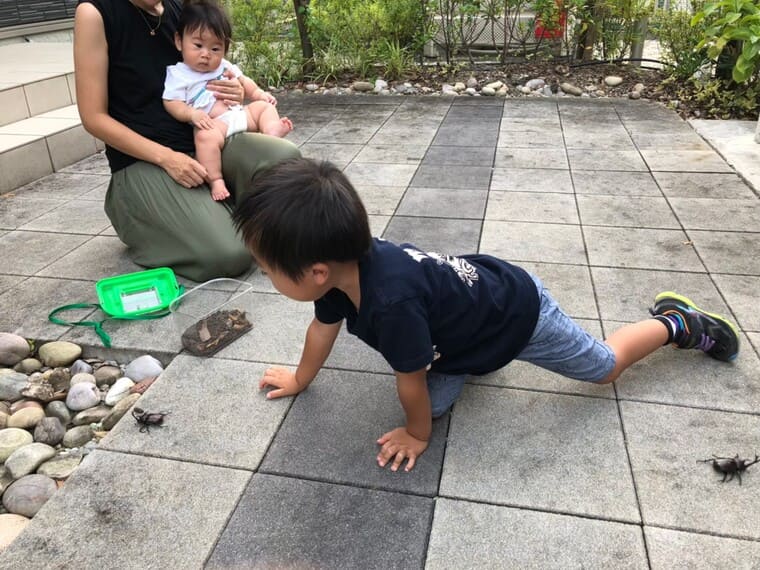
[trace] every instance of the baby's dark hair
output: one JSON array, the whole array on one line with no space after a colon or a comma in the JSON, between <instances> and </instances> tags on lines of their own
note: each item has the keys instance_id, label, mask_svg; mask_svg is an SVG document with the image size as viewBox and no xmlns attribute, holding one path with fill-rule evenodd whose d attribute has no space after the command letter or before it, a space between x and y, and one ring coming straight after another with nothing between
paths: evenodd
<instances>
[{"instance_id":1,"label":"baby's dark hair","mask_svg":"<svg viewBox=\"0 0 760 570\"><path fill-rule=\"evenodd\" d=\"M216 0L185 0L177 27L177 33L181 37L185 34L206 29L225 42L225 53L229 48L232 36L232 30L229 18L224 8Z\"/></svg>"},{"instance_id":2,"label":"baby's dark hair","mask_svg":"<svg viewBox=\"0 0 760 570\"><path fill-rule=\"evenodd\" d=\"M371 248L371 236L367 213L357 193L345 175L332 163L325 161L319 162L304 158L296 158L281 162L254 177L250 193L236 208L233 214L233 220L246 245L256 256L274 269L282 272L295 281L300 280L306 268L313 263L330 261L345 262L357 260Z\"/></svg>"}]
</instances>

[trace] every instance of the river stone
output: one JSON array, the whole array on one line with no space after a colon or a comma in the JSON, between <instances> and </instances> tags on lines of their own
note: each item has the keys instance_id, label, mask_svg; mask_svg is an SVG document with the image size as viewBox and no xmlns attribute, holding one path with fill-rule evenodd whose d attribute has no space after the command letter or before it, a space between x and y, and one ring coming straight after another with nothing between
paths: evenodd
<instances>
[{"instance_id":1,"label":"river stone","mask_svg":"<svg viewBox=\"0 0 760 570\"><path fill-rule=\"evenodd\" d=\"M54 401L49 403L45 407L46 416L54 417L58 418L63 426L68 425L71 420L71 414L63 401Z\"/></svg>"},{"instance_id":2,"label":"river stone","mask_svg":"<svg viewBox=\"0 0 760 570\"><path fill-rule=\"evenodd\" d=\"M31 349L29 344L25 338L15 334L10 333L0 332L0 365L13 366L29 356Z\"/></svg>"},{"instance_id":3,"label":"river stone","mask_svg":"<svg viewBox=\"0 0 760 570\"><path fill-rule=\"evenodd\" d=\"M35 471L39 465L55 456L56 453L53 447L43 443L31 443L20 448L13 452L5 462L5 467L14 479L18 479Z\"/></svg>"},{"instance_id":4,"label":"river stone","mask_svg":"<svg viewBox=\"0 0 760 570\"><path fill-rule=\"evenodd\" d=\"M20 392L23 396L44 402L48 402L54 399L56 395L52 385L45 381L40 381L31 383Z\"/></svg>"},{"instance_id":5,"label":"river stone","mask_svg":"<svg viewBox=\"0 0 760 570\"><path fill-rule=\"evenodd\" d=\"M58 367L46 371L43 375L43 379L53 386L54 390L57 392L65 391L69 389L71 374L68 368Z\"/></svg>"},{"instance_id":6,"label":"river stone","mask_svg":"<svg viewBox=\"0 0 760 570\"><path fill-rule=\"evenodd\" d=\"M28 374L39 371L42 367L42 363L35 358L25 358L14 366L14 370L21 373Z\"/></svg>"},{"instance_id":7,"label":"river stone","mask_svg":"<svg viewBox=\"0 0 760 570\"><path fill-rule=\"evenodd\" d=\"M502 88L505 84L502 81L498 80L493 82L488 83L485 87L488 87L497 91Z\"/></svg>"},{"instance_id":8,"label":"river stone","mask_svg":"<svg viewBox=\"0 0 760 570\"><path fill-rule=\"evenodd\" d=\"M30 429L35 427L45 416L44 410L40 407L28 407L17 411L8 418L7 424L8 428L17 428Z\"/></svg>"},{"instance_id":9,"label":"river stone","mask_svg":"<svg viewBox=\"0 0 760 570\"><path fill-rule=\"evenodd\" d=\"M623 82L623 78L619 76L608 76L606 77L605 77L604 81L607 86L614 87L619 85Z\"/></svg>"},{"instance_id":10,"label":"river stone","mask_svg":"<svg viewBox=\"0 0 760 570\"><path fill-rule=\"evenodd\" d=\"M40 465L37 470L37 474L45 475L54 479L67 479L81 462L83 457L80 453L71 453L66 455L60 455L49 460Z\"/></svg>"},{"instance_id":11,"label":"river stone","mask_svg":"<svg viewBox=\"0 0 760 570\"><path fill-rule=\"evenodd\" d=\"M564 82L560 84L561 90L566 93L577 96L579 96L583 93L582 89L568 82Z\"/></svg>"},{"instance_id":12,"label":"river stone","mask_svg":"<svg viewBox=\"0 0 760 570\"><path fill-rule=\"evenodd\" d=\"M5 402L0 402L0 412L9 415L10 413L10 405Z\"/></svg>"},{"instance_id":13,"label":"river stone","mask_svg":"<svg viewBox=\"0 0 760 570\"><path fill-rule=\"evenodd\" d=\"M34 440L37 442L53 446L59 444L62 440L65 433L65 429L61 421L58 417L45 417L36 425L34 432Z\"/></svg>"},{"instance_id":14,"label":"river stone","mask_svg":"<svg viewBox=\"0 0 760 570\"><path fill-rule=\"evenodd\" d=\"M45 503L57 490L57 485L53 479L44 475L32 474L21 478L10 485L3 495L2 500L4 507L11 513L29 517L33 517Z\"/></svg>"},{"instance_id":15,"label":"river stone","mask_svg":"<svg viewBox=\"0 0 760 570\"><path fill-rule=\"evenodd\" d=\"M52 368L60 366L67 366L71 364L80 357L82 353L82 349L79 345L66 341L54 341L45 344L40 347L38 351L39 356L43 364Z\"/></svg>"},{"instance_id":16,"label":"river stone","mask_svg":"<svg viewBox=\"0 0 760 570\"><path fill-rule=\"evenodd\" d=\"M0 496L4 492L7 487L13 482L13 478L5 467L0 467Z\"/></svg>"},{"instance_id":17,"label":"river stone","mask_svg":"<svg viewBox=\"0 0 760 570\"><path fill-rule=\"evenodd\" d=\"M0 400L13 402L22 398L21 391L28 385L28 377L24 374L13 371L9 369L9 373L0 374Z\"/></svg>"},{"instance_id":18,"label":"river stone","mask_svg":"<svg viewBox=\"0 0 760 570\"><path fill-rule=\"evenodd\" d=\"M497 91L493 88L486 86L484 86L481 91L482 94L486 96L495 96L496 92Z\"/></svg>"},{"instance_id":19,"label":"river stone","mask_svg":"<svg viewBox=\"0 0 760 570\"><path fill-rule=\"evenodd\" d=\"M94 375L97 385L111 385L118 379L124 375L118 366L105 365L100 367L94 371Z\"/></svg>"},{"instance_id":20,"label":"river stone","mask_svg":"<svg viewBox=\"0 0 760 570\"><path fill-rule=\"evenodd\" d=\"M29 444L33 443L33 439L32 434L25 430L17 428L7 428L0 431L0 462L3 462L18 449Z\"/></svg>"},{"instance_id":21,"label":"river stone","mask_svg":"<svg viewBox=\"0 0 760 570\"><path fill-rule=\"evenodd\" d=\"M86 409L78 413L73 417L72 422L75 426L86 425L93 423L100 423L105 417L109 415L112 409L111 407L103 405L99 405L94 407Z\"/></svg>"},{"instance_id":22,"label":"river stone","mask_svg":"<svg viewBox=\"0 0 760 570\"><path fill-rule=\"evenodd\" d=\"M72 376L77 374L82 373L92 374L94 368L88 363L83 360L79 359L72 364L70 368L70 372Z\"/></svg>"},{"instance_id":23,"label":"river stone","mask_svg":"<svg viewBox=\"0 0 760 570\"><path fill-rule=\"evenodd\" d=\"M114 406L117 402L125 397L129 394L129 390L136 384L129 377L123 377L116 381L112 387L108 391L105 397L105 403L109 406Z\"/></svg>"},{"instance_id":24,"label":"river stone","mask_svg":"<svg viewBox=\"0 0 760 570\"><path fill-rule=\"evenodd\" d=\"M88 424L74 427L67 431L63 438L63 445L69 448L80 447L92 439L93 435L93 431Z\"/></svg>"},{"instance_id":25,"label":"river stone","mask_svg":"<svg viewBox=\"0 0 760 570\"><path fill-rule=\"evenodd\" d=\"M100 393L96 385L86 382L73 385L69 391L66 398L66 405L70 410L79 411L92 407L100 403Z\"/></svg>"},{"instance_id":26,"label":"river stone","mask_svg":"<svg viewBox=\"0 0 760 570\"><path fill-rule=\"evenodd\" d=\"M464 91L465 91L466 87L465 83L461 82L456 82L453 87L453 90L457 92L458 93Z\"/></svg>"},{"instance_id":27,"label":"river stone","mask_svg":"<svg viewBox=\"0 0 760 570\"><path fill-rule=\"evenodd\" d=\"M371 91L375 87L372 83L365 81L355 81L352 85L352 89L356 91L363 92Z\"/></svg>"},{"instance_id":28,"label":"river stone","mask_svg":"<svg viewBox=\"0 0 760 570\"><path fill-rule=\"evenodd\" d=\"M97 384L95 376L89 373L78 373L72 376L70 382L70 387L83 382L87 382L91 384L96 385Z\"/></svg>"},{"instance_id":29,"label":"river stone","mask_svg":"<svg viewBox=\"0 0 760 570\"><path fill-rule=\"evenodd\" d=\"M25 528L31 519L20 515L9 513L0 514L0 552L7 548Z\"/></svg>"},{"instance_id":30,"label":"river stone","mask_svg":"<svg viewBox=\"0 0 760 570\"><path fill-rule=\"evenodd\" d=\"M10 416L9 414L3 411L0 411L0 429L5 429L7 426L7 421Z\"/></svg>"},{"instance_id":31,"label":"river stone","mask_svg":"<svg viewBox=\"0 0 760 570\"><path fill-rule=\"evenodd\" d=\"M135 382L138 382L146 378L159 376L163 372L163 368L160 362L155 358L149 355L143 355L130 362L126 367L124 375Z\"/></svg>"},{"instance_id":32,"label":"river stone","mask_svg":"<svg viewBox=\"0 0 760 570\"><path fill-rule=\"evenodd\" d=\"M116 424L134 404L140 399L140 393L134 393L125 397L115 404L111 411L102 421L102 428L107 431L112 429Z\"/></svg>"},{"instance_id":33,"label":"river stone","mask_svg":"<svg viewBox=\"0 0 760 570\"><path fill-rule=\"evenodd\" d=\"M34 400L28 399L23 399L15 402L10 406L9 411L11 415L22 409L27 408L33 407L37 408L42 409L42 405L38 402Z\"/></svg>"},{"instance_id":34,"label":"river stone","mask_svg":"<svg viewBox=\"0 0 760 570\"><path fill-rule=\"evenodd\" d=\"M545 85L545 81L542 77L530 80L525 83L525 87L531 90L535 90L542 89Z\"/></svg>"}]
</instances>

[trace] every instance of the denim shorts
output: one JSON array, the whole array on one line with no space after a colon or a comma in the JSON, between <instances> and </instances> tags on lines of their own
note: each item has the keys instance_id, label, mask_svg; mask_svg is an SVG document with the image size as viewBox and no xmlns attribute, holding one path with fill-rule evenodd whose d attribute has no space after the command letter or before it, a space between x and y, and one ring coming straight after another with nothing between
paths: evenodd
<instances>
[{"instance_id":1,"label":"denim shorts","mask_svg":"<svg viewBox=\"0 0 760 570\"><path fill-rule=\"evenodd\" d=\"M532 276L536 284L540 300L539 317L533 334L528 344L515 359L526 361L551 371L573 379L594 382L602 380L611 373L615 365L615 355L610 347L587 332L568 316L551 296L537 277Z\"/></svg>"}]
</instances>

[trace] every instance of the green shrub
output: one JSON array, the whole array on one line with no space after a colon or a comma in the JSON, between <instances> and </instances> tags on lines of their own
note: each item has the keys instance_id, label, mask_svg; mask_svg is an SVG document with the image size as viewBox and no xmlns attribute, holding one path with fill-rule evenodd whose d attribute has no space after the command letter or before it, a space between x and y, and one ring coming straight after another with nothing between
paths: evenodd
<instances>
[{"instance_id":1,"label":"green shrub","mask_svg":"<svg viewBox=\"0 0 760 570\"><path fill-rule=\"evenodd\" d=\"M756 80L738 84L718 79L710 79L706 81L695 79L690 79L678 92L679 99L695 103L701 111L704 118L730 119L755 119L760 111L760 81Z\"/></svg>"},{"instance_id":2,"label":"green shrub","mask_svg":"<svg viewBox=\"0 0 760 570\"><path fill-rule=\"evenodd\" d=\"M692 77L708 60L707 49L697 47L703 37L704 29L699 25L692 26L691 21L694 13L681 10L670 11L659 10L654 13L650 26L650 30L660 43L661 55L662 60L669 65L669 74L682 79ZM704 3L692 2L693 6L698 11Z\"/></svg>"}]
</instances>

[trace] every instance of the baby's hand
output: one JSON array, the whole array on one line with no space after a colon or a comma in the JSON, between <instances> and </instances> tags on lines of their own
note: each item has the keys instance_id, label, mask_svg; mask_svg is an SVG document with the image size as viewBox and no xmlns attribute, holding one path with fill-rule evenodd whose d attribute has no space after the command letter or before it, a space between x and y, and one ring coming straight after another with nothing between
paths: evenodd
<instances>
[{"instance_id":1,"label":"baby's hand","mask_svg":"<svg viewBox=\"0 0 760 570\"><path fill-rule=\"evenodd\" d=\"M209 130L215 128L214 125L213 119L210 118L208 114L201 110L195 109L191 114L191 122L196 128L200 129Z\"/></svg>"},{"instance_id":2,"label":"baby's hand","mask_svg":"<svg viewBox=\"0 0 760 570\"><path fill-rule=\"evenodd\" d=\"M266 370L259 384L259 388L262 389L269 387L275 388L267 393L266 398L271 399L298 394L303 388L297 382L295 373L283 367L274 367Z\"/></svg>"},{"instance_id":3,"label":"baby's hand","mask_svg":"<svg viewBox=\"0 0 760 570\"><path fill-rule=\"evenodd\" d=\"M417 458L424 452L428 445L427 441L419 440L408 433L405 427L399 427L381 436L376 442L382 446L380 451L377 456L377 460L380 467L384 467L395 455L390 471L397 471L404 459L408 459L405 469L406 473L414 467Z\"/></svg>"},{"instance_id":4,"label":"baby's hand","mask_svg":"<svg viewBox=\"0 0 760 570\"><path fill-rule=\"evenodd\" d=\"M259 100L261 100L271 104L274 106L278 105L277 104L277 100L271 93L262 90L260 95L259 96Z\"/></svg>"}]
</instances>

